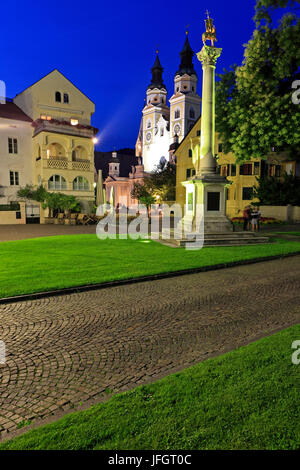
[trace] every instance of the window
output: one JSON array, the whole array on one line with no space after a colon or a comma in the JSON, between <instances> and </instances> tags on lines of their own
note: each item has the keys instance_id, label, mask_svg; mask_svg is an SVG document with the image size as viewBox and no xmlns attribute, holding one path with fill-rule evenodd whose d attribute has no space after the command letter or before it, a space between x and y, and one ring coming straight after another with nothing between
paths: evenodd
<instances>
[{"instance_id":1,"label":"window","mask_svg":"<svg viewBox=\"0 0 300 470\"><path fill-rule=\"evenodd\" d=\"M59 175L53 175L49 178L48 183L48 189L53 190L58 190L67 189L67 184L65 178Z\"/></svg>"},{"instance_id":2,"label":"window","mask_svg":"<svg viewBox=\"0 0 300 470\"><path fill-rule=\"evenodd\" d=\"M236 165L235 164L231 164L231 176L236 176Z\"/></svg>"},{"instance_id":3,"label":"window","mask_svg":"<svg viewBox=\"0 0 300 470\"><path fill-rule=\"evenodd\" d=\"M147 128L151 128L151 122L149 119L147 122Z\"/></svg>"},{"instance_id":4,"label":"window","mask_svg":"<svg viewBox=\"0 0 300 470\"><path fill-rule=\"evenodd\" d=\"M178 86L176 90L178 93L180 89L179 88Z\"/></svg>"},{"instance_id":5,"label":"window","mask_svg":"<svg viewBox=\"0 0 300 470\"><path fill-rule=\"evenodd\" d=\"M186 172L186 179L187 179L195 175L195 170L194 168L192 169L187 169Z\"/></svg>"},{"instance_id":6,"label":"window","mask_svg":"<svg viewBox=\"0 0 300 470\"><path fill-rule=\"evenodd\" d=\"M259 175L260 173L260 166L259 162L254 162L254 175Z\"/></svg>"},{"instance_id":7,"label":"window","mask_svg":"<svg viewBox=\"0 0 300 470\"><path fill-rule=\"evenodd\" d=\"M240 175L250 175L254 174L252 172L252 166L254 165L250 164L242 164L244 165L240 165Z\"/></svg>"},{"instance_id":8,"label":"window","mask_svg":"<svg viewBox=\"0 0 300 470\"><path fill-rule=\"evenodd\" d=\"M192 88L193 93L195 90L194 85Z\"/></svg>"},{"instance_id":9,"label":"window","mask_svg":"<svg viewBox=\"0 0 300 470\"><path fill-rule=\"evenodd\" d=\"M227 165L223 165L222 167L221 174L223 176L227 176L228 174L228 169Z\"/></svg>"},{"instance_id":10,"label":"window","mask_svg":"<svg viewBox=\"0 0 300 470\"><path fill-rule=\"evenodd\" d=\"M195 112L193 108L190 108L190 110L189 114L191 119L194 119L195 117Z\"/></svg>"},{"instance_id":11,"label":"window","mask_svg":"<svg viewBox=\"0 0 300 470\"><path fill-rule=\"evenodd\" d=\"M218 145L218 152L221 153L223 152L223 145L224 144L220 143Z\"/></svg>"},{"instance_id":12,"label":"window","mask_svg":"<svg viewBox=\"0 0 300 470\"><path fill-rule=\"evenodd\" d=\"M188 155L190 159L191 157L192 159L193 154L192 149L189 149Z\"/></svg>"},{"instance_id":13,"label":"window","mask_svg":"<svg viewBox=\"0 0 300 470\"><path fill-rule=\"evenodd\" d=\"M75 178L73 182L73 190L84 191L88 191L89 189L89 184L88 180L84 177L83 176L79 176ZM115 170L118 170L118 166L115 166Z\"/></svg>"},{"instance_id":14,"label":"window","mask_svg":"<svg viewBox=\"0 0 300 470\"><path fill-rule=\"evenodd\" d=\"M201 130L197 130L197 135L198 137L201 136Z\"/></svg>"},{"instance_id":15,"label":"window","mask_svg":"<svg viewBox=\"0 0 300 470\"><path fill-rule=\"evenodd\" d=\"M160 135L163 136L164 136L164 128L161 128L160 131Z\"/></svg>"},{"instance_id":16,"label":"window","mask_svg":"<svg viewBox=\"0 0 300 470\"><path fill-rule=\"evenodd\" d=\"M10 154L17 154L18 152L18 143L16 138L8 138L8 150Z\"/></svg>"},{"instance_id":17,"label":"window","mask_svg":"<svg viewBox=\"0 0 300 470\"><path fill-rule=\"evenodd\" d=\"M242 192L242 198L243 200L247 200L251 201L253 198L253 187L243 187Z\"/></svg>"},{"instance_id":18,"label":"window","mask_svg":"<svg viewBox=\"0 0 300 470\"><path fill-rule=\"evenodd\" d=\"M66 93L64 93L63 98L64 103L69 103L69 95Z\"/></svg>"},{"instance_id":19,"label":"window","mask_svg":"<svg viewBox=\"0 0 300 470\"><path fill-rule=\"evenodd\" d=\"M180 117L180 111L178 108L176 111L175 109L174 117L175 119L179 119Z\"/></svg>"},{"instance_id":20,"label":"window","mask_svg":"<svg viewBox=\"0 0 300 470\"><path fill-rule=\"evenodd\" d=\"M61 102L61 93L57 91L55 94L55 101L57 102Z\"/></svg>"},{"instance_id":21,"label":"window","mask_svg":"<svg viewBox=\"0 0 300 470\"><path fill-rule=\"evenodd\" d=\"M19 184L19 172L14 171L10 171L9 173L10 179L10 185L13 186L18 186Z\"/></svg>"},{"instance_id":22,"label":"window","mask_svg":"<svg viewBox=\"0 0 300 470\"><path fill-rule=\"evenodd\" d=\"M280 177L281 175L281 165L276 165L275 170L275 175L276 177Z\"/></svg>"}]
</instances>

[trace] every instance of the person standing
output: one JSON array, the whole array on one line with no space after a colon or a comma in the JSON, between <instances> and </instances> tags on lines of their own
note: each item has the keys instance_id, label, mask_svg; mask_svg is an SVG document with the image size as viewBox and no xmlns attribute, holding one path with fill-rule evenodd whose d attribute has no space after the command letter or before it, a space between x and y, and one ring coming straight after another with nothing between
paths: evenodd
<instances>
[{"instance_id":1,"label":"person standing","mask_svg":"<svg viewBox=\"0 0 300 470\"><path fill-rule=\"evenodd\" d=\"M257 225L257 229L259 232L260 228L261 212L259 207L257 207L258 221Z\"/></svg>"},{"instance_id":2,"label":"person standing","mask_svg":"<svg viewBox=\"0 0 300 470\"><path fill-rule=\"evenodd\" d=\"M254 208L251 212L251 220L252 230L253 232L257 232L258 230L258 212L256 208Z\"/></svg>"},{"instance_id":3,"label":"person standing","mask_svg":"<svg viewBox=\"0 0 300 470\"><path fill-rule=\"evenodd\" d=\"M243 214L244 223L243 228L244 231L248 230L250 227L251 213L250 206L246 206L244 209Z\"/></svg>"}]
</instances>

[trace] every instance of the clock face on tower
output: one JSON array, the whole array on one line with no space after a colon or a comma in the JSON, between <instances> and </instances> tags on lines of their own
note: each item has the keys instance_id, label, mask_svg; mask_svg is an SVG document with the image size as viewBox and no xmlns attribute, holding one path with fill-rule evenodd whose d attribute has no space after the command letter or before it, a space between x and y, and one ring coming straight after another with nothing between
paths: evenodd
<instances>
[{"instance_id":1,"label":"clock face on tower","mask_svg":"<svg viewBox=\"0 0 300 470\"><path fill-rule=\"evenodd\" d=\"M179 135L181 130L181 128L180 124L176 124L174 127L174 134Z\"/></svg>"},{"instance_id":2,"label":"clock face on tower","mask_svg":"<svg viewBox=\"0 0 300 470\"><path fill-rule=\"evenodd\" d=\"M149 142L151 141L152 136L151 132L147 132L146 137L146 141Z\"/></svg>"}]
</instances>

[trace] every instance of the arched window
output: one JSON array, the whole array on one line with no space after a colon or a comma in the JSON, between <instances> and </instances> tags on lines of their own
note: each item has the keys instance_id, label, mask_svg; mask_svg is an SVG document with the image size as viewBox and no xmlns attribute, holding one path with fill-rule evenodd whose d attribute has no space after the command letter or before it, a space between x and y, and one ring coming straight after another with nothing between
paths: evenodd
<instances>
[{"instance_id":1,"label":"arched window","mask_svg":"<svg viewBox=\"0 0 300 470\"><path fill-rule=\"evenodd\" d=\"M178 109L176 109L174 114L174 118L177 119L181 118L180 117L180 110Z\"/></svg>"},{"instance_id":2,"label":"arched window","mask_svg":"<svg viewBox=\"0 0 300 470\"><path fill-rule=\"evenodd\" d=\"M77 176L73 181L73 190L80 191L87 191L90 189L88 180L85 177L81 176Z\"/></svg>"},{"instance_id":3,"label":"arched window","mask_svg":"<svg viewBox=\"0 0 300 470\"><path fill-rule=\"evenodd\" d=\"M147 128L151 128L151 120L148 120L147 123Z\"/></svg>"},{"instance_id":4,"label":"arched window","mask_svg":"<svg viewBox=\"0 0 300 470\"><path fill-rule=\"evenodd\" d=\"M67 189L67 185L66 181L64 177L60 175L53 175L49 178L48 183L48 189L53 190L60 190Z\"/></svg>"},{"instance_id":5,"label":"arched window","mask_svg":"<svg viewBox=\"0 0 300 470\"><path fill-rule=\"evenodd\" d=\"M194 108L190 108L189 115L191 119L194 119L195 117L195 112Z\"/></svg>"},{"instance_id":6,"label":"arched window","mask_svg":"<svg viewBox=\"0 0 300 470\"><path fill-rule=\"evenodd\" d=\"M66 93L64 93L63 98L64 103L69 103L69 95Z\"/></svg>"},{"instance_id":7,"label":"arched window","mask_svg":"<svg viewBox=\"0 0 300 470\"><path fill-rule=\"evenodd\" d=\"M58 91L56 91L55 96L55 101L57 102L61 102L61 93Z\"/></svg>"}]
</instances>

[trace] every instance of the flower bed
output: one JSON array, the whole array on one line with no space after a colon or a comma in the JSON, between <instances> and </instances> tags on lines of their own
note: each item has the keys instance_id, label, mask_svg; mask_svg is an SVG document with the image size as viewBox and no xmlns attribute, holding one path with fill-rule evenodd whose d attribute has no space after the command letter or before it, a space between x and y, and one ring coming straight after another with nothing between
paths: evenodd
<instances>
[{"instance_id":1,"label":"flower bed","mask_svg":"<svg viewBox=\"0 0 300 470\"><path fill-rule=\"evenodd\" d=\"M261 217L259 221L262 224L282 224L283 222L277 219L270 217ZM244 222L244 218L242 217L235 217L231 219L234 224L243 224Z\"/></svg>"}]
</instances>

